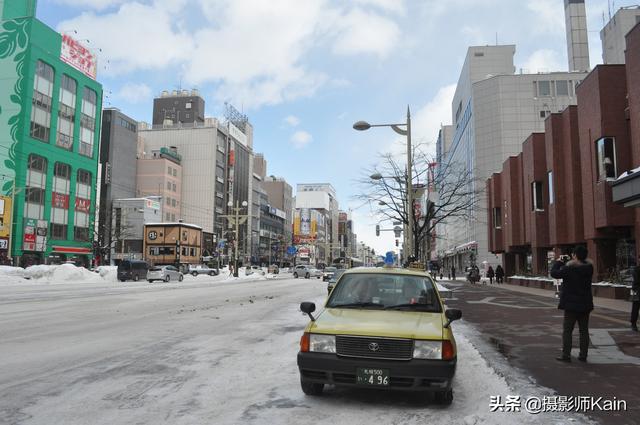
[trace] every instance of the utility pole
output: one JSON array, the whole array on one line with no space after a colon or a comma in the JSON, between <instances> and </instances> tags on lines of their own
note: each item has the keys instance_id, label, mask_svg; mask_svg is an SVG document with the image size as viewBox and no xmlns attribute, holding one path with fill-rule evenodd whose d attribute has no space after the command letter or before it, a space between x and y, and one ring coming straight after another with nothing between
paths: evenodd
<instances>
[{"instance_id":1,"label":"utility pole","mask_svg":"<svg viewBox=\"0 0 640 425\"><path fill-rule=\"evenodd\" d=\"M233 207L233 202L229 201L228 205L233 212L234 210L234 214L223 215L219 216L225 218L228 220L230 228L235 226L234 256L234 277L238 277L238 257L239 235L239 226L247 222L249 215L241 215L240 211L248 205L247 201L243 201L241 207L236 200L235 207Z\"/></svg>"}]
</instances>

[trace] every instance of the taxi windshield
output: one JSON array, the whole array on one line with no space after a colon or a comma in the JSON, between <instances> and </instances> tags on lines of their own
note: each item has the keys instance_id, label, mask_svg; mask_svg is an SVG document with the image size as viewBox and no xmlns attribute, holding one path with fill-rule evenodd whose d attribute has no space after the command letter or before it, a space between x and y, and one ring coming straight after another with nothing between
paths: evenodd
<instances>
[{"instance_id":1,"label":"taxi windshield","mask_svg":"<svg viewBox=\"0 0 640 425\"><path fill-rule=\"evenodd\" d=\"M344 275L337 286L332 292L326 306L328 308L350 308L398 310L409 310L435 312L441 312L441 306L432 281L426 277L406 275L376 274L357 273Z\"/></svg>"}]
</instances>

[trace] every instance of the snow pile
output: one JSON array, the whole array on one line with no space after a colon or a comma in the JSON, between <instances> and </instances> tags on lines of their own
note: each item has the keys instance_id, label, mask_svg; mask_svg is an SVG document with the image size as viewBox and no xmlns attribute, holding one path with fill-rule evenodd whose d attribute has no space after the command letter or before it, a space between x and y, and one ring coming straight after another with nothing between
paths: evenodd
<instances>
[{"instance_id":1,"label":"snow pile","mask_svg":"<svg viewBox=\"0 0 640 425\"><path fill-rule=\"evenodd\" d=\"M96 273L106 281L109 282L116 282L118 281L117 276L117 266L99 266L93 271Z\"/></svg>"},{"instance_id":2,"label":"snow pile","mask_svg":"<svg viewBox=\"0 0 640 425\"><path fill-rule=\"evenodd\" d=\"M76 282L91 283L102 283L104 280L99 273L92 272L82 267L78 267L72 264L64 264L60 265L37 265L31 266L24 270L24 277L38 283L72 283Z\"/></svg>"},{"instance_id":3,"label":"snow pile","mask_svg":"<svg viewBox=\"0 0 640 425\"><path fill-rule=\"evenodd\" d=\"M24 281L24 269L19 267L5 266L0 266L0 282L5 283L19 283Z\"/></svg>"},{"instance_id":4,"label":"snow pile","mask_svg":"<svg viewBox=\"0 0 640 425\"><path fill-rule=\"evenodd\" d=\"M546 281L553 282L556 280L555 279L547 277L539 276L524 276L512 275L514 276L510 276L507 278L514 279L529 280Z\"/></svg>"}]
</instances>

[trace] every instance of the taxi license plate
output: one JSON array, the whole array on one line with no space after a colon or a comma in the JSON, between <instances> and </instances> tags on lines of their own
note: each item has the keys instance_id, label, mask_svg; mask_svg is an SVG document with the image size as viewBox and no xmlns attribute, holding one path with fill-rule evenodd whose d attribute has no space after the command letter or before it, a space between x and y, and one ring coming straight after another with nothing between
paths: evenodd
<instances>
[{"instance_id":1,"label":"taxi license plate","mask_svg":"<svg viewBox=\"0 0 640 425\"><path fill-rule=\"evenodd\" d=\"M389 373L389 369L358 368L356 376L357 376L357 384L363 385L382 386L388 386L390 380Z\"/></svg>"}]
</instances>

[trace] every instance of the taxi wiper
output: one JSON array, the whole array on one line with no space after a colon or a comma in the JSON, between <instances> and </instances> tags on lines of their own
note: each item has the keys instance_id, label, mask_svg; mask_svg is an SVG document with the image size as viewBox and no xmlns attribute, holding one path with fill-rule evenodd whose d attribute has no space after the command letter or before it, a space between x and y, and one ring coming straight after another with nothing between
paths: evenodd
<instances>
[{"instance_id":1,"label":"taxi wiper","mask_svg":"<svg viewBox=\"0 0 640 425\"><path fill-rule=\"evenodd\" d=\"M410 303L407 303L403 304L399 304L395 305L387 306L383 309L388 310L407 308L415 308L417 307L429 309L429 310L434 309L434 306L430 304Z\"/></svg>"},{"instance_id":2,"label":"taxi wiper","mask_svg":"<svg viewBox=\"0 0 640 425\"><path fill-rule=\"evenodd\" d=\"M367 307L373 307L371 306L379 307L383 307L383 305L377 303L369 302L352 302L354 303L350 303L338 304L329 306L329 308L348 308Z\"/></svg>"}]
</instances>

